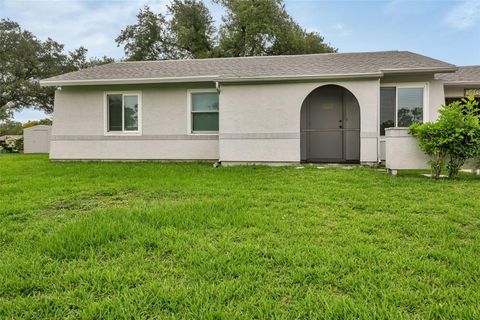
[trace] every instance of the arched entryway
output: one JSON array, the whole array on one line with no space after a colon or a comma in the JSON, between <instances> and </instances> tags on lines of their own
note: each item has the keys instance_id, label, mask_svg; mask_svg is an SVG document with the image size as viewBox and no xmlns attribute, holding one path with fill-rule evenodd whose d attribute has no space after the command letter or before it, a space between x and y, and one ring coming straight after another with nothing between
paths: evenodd
<instances>
[{"instance_id":1,"label":"arched entryway","mask_svg":"<svg viewBox=\"0 0 480 320\"><path fill-rule=\"evenodd\" d=\"M336 85L325 85L314 90L306 97L302 105L301 112L301 160L305 162L349 162L358 163L360 160L360 109L358 101L350 91L343 87Z\"/></svg>"}]
</instances>

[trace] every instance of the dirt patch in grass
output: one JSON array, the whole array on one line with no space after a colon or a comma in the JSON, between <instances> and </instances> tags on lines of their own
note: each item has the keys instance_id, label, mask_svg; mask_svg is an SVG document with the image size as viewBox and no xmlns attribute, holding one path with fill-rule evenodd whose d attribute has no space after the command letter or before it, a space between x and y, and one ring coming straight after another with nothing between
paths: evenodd
<instances>
[{"instance_id":1,"label":"dirt patch in grass","mask_svg":"<svg viewBox=\"0 0 480 320\"><path fill-rule=\"evenodd\" d=\"M122 191L120 192L99 192L89 195L66 197L56 200L48 211L90 211L103 208L120 207L126 207L136 195L137 193L133 191Z\"/></svg>"}]
</instances>

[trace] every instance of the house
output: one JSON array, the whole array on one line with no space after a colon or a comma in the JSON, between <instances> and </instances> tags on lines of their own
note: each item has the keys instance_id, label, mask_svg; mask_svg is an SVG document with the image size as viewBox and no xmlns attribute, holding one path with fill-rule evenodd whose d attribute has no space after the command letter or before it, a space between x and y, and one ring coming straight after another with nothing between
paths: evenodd
<instances>
[{"instance_id":1,"label":"house","mask_svg":"<svg viewBox=\"0 0 480 320\"><path fill-rule=\"evenodd\" d=\"M453 101L470 95L475 96L477 100L480 100L480 65L475 66L467 66L459 67L456 73L451 73L437 74L435 78L444 81L445 98L447 104Z\"/></svg>"},{"instance_id":2,"label":"house","mask_svg":"<svg viewBox=\"0 0 480 320\"><path fill-rule=\"evenodd\" d=\"M24 145L24 153L49 153L50 143L51 129L51 125L38 125L30 127L23 129Z\"/></svg>"},{"instance_id":3,"label":"house","mask_svg":"<svg viewBox=\"0 0 480 320\"><path fill-rule=\"evenodd\" d=\"M445 103L445 97L463 96L465 90L479 90L480 78L475 68L470 72L451 64L407 51L387 51L381 52L315 54L309 55L253 57L141 62L117 62L61 75L40 81L42 86L56 86L50 158L55 160L96 159L122 160L135 159L180 160L218 160L225 164L253 163L346 162L376 164L385 158L385 129L389 127L405 127L416 121L434 121L441 104ZM463 76L472 74L472 78L464 81Z\"/></svg>"}]
</instances>

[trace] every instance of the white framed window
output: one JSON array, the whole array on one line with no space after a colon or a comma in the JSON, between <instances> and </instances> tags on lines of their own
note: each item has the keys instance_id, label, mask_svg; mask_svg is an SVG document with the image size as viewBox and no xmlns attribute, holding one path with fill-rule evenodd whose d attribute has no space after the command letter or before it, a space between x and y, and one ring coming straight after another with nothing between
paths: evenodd
<instances>
[{"instance_id":1,"label":"white framed window","mask_svg":"<svg viewBox=\"0 0 480 320\"><path fill-rule=\"evenodd\" d=\"M219 128L219 94L216 89L193 89L187 91L188 97L188 126L189 134L218 134Z\"/></svg>"},{"instance_id":2,"label":"white framed window","mask_svg":"<svg viewBox=\"0 0 480 320\"><path fill-rule=\"evenodd\" d=\"M105 92L104 96L105 112L104 111L105 119L105 135L130 134L137 135L141 134L142 118L142 101L141 92L125 91L119 92Z\"/></svg>"},{"instance_id":3,"label":"white framed window","mask_svg":"<svg viewBox=\"0 0 480 320\"><path fill-rule=\"evenodd\" d=\"M423 84L385 84L380 87L380 135L385 136L385 129L391 127L407 127L414 123L423 123L428 119L427 96L427 84L421 83Z\"/></svg>"}]
</instances>

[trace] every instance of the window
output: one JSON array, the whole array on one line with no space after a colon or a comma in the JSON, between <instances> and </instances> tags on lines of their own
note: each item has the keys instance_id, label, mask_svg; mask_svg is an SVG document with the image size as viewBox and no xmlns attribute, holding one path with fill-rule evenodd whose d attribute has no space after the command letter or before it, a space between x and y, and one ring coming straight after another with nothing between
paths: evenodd
<instances>
[{"instance_id":1,"label":"window","mask_svg":"<svg viewBox=\"0 0 480 320\"><path fill-rule=\"evenodd\" d=\"M140 126L140 102L141 98L139 93L106 93L107 121L107 133L138 133Z\"/></svg>"},{"instance_id":2,"label":"window","mask_svg":"<svg viewBox=\"0 0 480 320\"><path fill-rule=\"evenodd\" d=\"M380 133L382 136L385 135L385 128L395 127L395 116L396 94L396 87L382 87L380 93Z\"/></svg>"},{"instance_id":3,"label":"window","mask_svg":"<svg viewBox=\"0 0 480 320\"><path fill-rule=\"evenodd\" d=\"M191 114L191 133L217 133L219 129L219 96L217 92L190 92Z\"/></svg>"},{"instance_id":4,"label":"window","mask_svg":"<svg viewBox=\"0 0 480 320\"><path fill-rule=\"evenodd\" d=\"M423 123L423 88L398 88L397 111L397 127L407 127L414 123Z\"/></svg>"},{"instance_id":5,"label":"window","mask_svg":"<svg viewBox=\"0 0 480 320\"><path fill-rule=\"evenodd\" d=\"M422 123L424 116L424 87L380 87L380 135L385 135L385 129L391 127L407 127L414 123Z\"/></svg>"}]
</instances>

